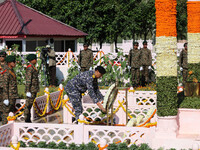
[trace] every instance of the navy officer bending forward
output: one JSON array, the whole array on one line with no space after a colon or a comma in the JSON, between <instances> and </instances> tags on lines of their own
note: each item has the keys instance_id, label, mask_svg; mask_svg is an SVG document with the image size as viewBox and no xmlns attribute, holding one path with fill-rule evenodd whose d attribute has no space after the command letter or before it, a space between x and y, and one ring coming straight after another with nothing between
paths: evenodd
<instances>
[{"instance_id":1,"label":"navy officer bending forward","mask_svg":"<svg viewBox=\"0 0 200 150\"><path fill-rule=\"evenodd\" d=\"M86 92L87 89L88 91L89 96L93 99L93 102L97 104L100 109L105 113L106 111L105 109L100 102L101 101L103 100L103 96L99 90L98 85L97 79L101 77L106 73L105 69L101 66L97 66L95 69L95 71L88 71L82 72L68 82L64 89L65 89L66 92L75 111L76 122L79 118L80 114L82 114L83 111L81 97L82 99L82 93Z\"/></svg>"}]
</instances>

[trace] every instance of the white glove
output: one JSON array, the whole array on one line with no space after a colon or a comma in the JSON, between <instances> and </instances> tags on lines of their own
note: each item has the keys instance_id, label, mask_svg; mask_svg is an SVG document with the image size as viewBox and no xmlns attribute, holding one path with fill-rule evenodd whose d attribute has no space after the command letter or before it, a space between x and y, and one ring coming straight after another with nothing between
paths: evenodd
<instances>
[{"instance_id":1,"label":"white glove","mask_svg":"<svg viewBox=\"0 0 200 150\"><path fill-rule=\"evenodd\" d=\"M27 92L26 95L27 97L31 97L31 93L29 92Z\"/></svg>"},{"instance_id":2,"label":"white glove","mask_svg":"<svg viewBox=\"0 0 200 150\"><path fill-rule=\"evenodd\" d=\"M184 68L180 67L180 71L183 71L183 69Z\"/></svg>"},{"instance_id":3,"label":"white glove","mask_svg":"<svg viewBox=\"0 0 200 150\"><path fill-rule=\"evenodd\" d=\"M90 67L89 70L92 71L92 67Z\"/></svg>"},{"instance_id":4,"label":"white glove","mask_svg":"<svg viewBox=\"0 0 200 150\"><path fill-rule=\"evenodd\" d=\"M131 66L128 66L129 71L131 68Z\"/></svg>"},{"instance_id":5,"label":"white glove","mask_svg":"<svg viewBox=\"0 0 200 150\"><path fill-rule=\"evenodd\" d=\"M151 66L149 66L148 68L150 71L151 67Z\"/></svg>"},{"instance_id":6,"label":"white glove","mask_svg":"<svg viewBox=\"0 0 200 150\"><path fill-rule=\"evenodd\" d=\"M142 65L140 68L140 71L144 70L143 69Z\"/></svg>"},{"instance_id":7,"label":"white glove","mask_svg":"<svg viewBox=\"0 0 200 150\"><path fill-rule=\"evenodd\" d=\"M2 102L7 106L9 105L9 100L7 99Z\"/></svg>"},{"instance_id":8,"label":"white glove","mask_svg":"<svg viewBox=\"0 0 200 150\"><path fill-rule=\"evenodd\" d=\"M78 68L80 71L81 68L78 64Z\"/></svg>"}]
</instances>

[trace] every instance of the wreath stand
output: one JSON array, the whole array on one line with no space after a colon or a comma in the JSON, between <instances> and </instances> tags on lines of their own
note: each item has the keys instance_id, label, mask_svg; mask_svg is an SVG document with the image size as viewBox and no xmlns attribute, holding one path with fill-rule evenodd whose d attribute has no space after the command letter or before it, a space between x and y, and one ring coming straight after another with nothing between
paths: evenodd
<instances>
[{"instance_id":1,"label":"wreath stand","mask_svg":"<svg viewBox=\"0 0 200 150\"><path fill-rule=\"evenodd\" d=\"M128 89L130 88L126 87L117 87L117 85L115 85L114 89L113 89L108 98L108 100L106 104L106 109L105 107L107 114L107 126L109 126L109 122L111 122L110 125L113 126L113 115L114 117L113 110L113 105L116 99L118 92L118 90L125 90L125 99L126 111L127 109L126 114L126 125L128 122L128 96L127 98L128 94ZM109 115L109 111L111 108L111 112L110 117L108 117Z\"/></svg>"}]
</instances>

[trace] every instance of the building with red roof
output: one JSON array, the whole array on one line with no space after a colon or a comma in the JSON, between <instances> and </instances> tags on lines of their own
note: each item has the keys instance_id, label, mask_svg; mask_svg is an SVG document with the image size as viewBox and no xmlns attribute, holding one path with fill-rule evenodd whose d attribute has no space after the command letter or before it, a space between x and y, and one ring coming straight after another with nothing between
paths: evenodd
<instances>
[{"instance_id":1,"label":"building with red roof","mask_svg":"<svg viewBox=\"0 0 200 150\"><path fill-rule=\"evenodd\" d=\"M66 52L70 47L72 51L76 51L77 39L85 37L87 34L77 29L65 24L46 15L21 3L14 0L6 0L0 4L0 50L6 46L11 47L11 45L16 44L20 45L20 50L24 51L35 51L35 48L39 46L44 46L48 44L54 47L54 50L58 52Z\"/></svg>"}]
</instances>

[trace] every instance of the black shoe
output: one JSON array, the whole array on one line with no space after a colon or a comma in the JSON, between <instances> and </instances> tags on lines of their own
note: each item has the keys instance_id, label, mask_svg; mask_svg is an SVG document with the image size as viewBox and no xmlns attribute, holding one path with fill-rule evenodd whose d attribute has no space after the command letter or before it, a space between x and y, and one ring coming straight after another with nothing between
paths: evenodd
<instances>
[{"instance_id":1,"label":"black shoe","mask_svg":"<svg viewBox=\"0 0 200 150\"><path fill-rule=\"evenodd\" d=\"M32 121L30 120L25 120L26 123L32 123Z\"/></svg>"}]
</instances>

